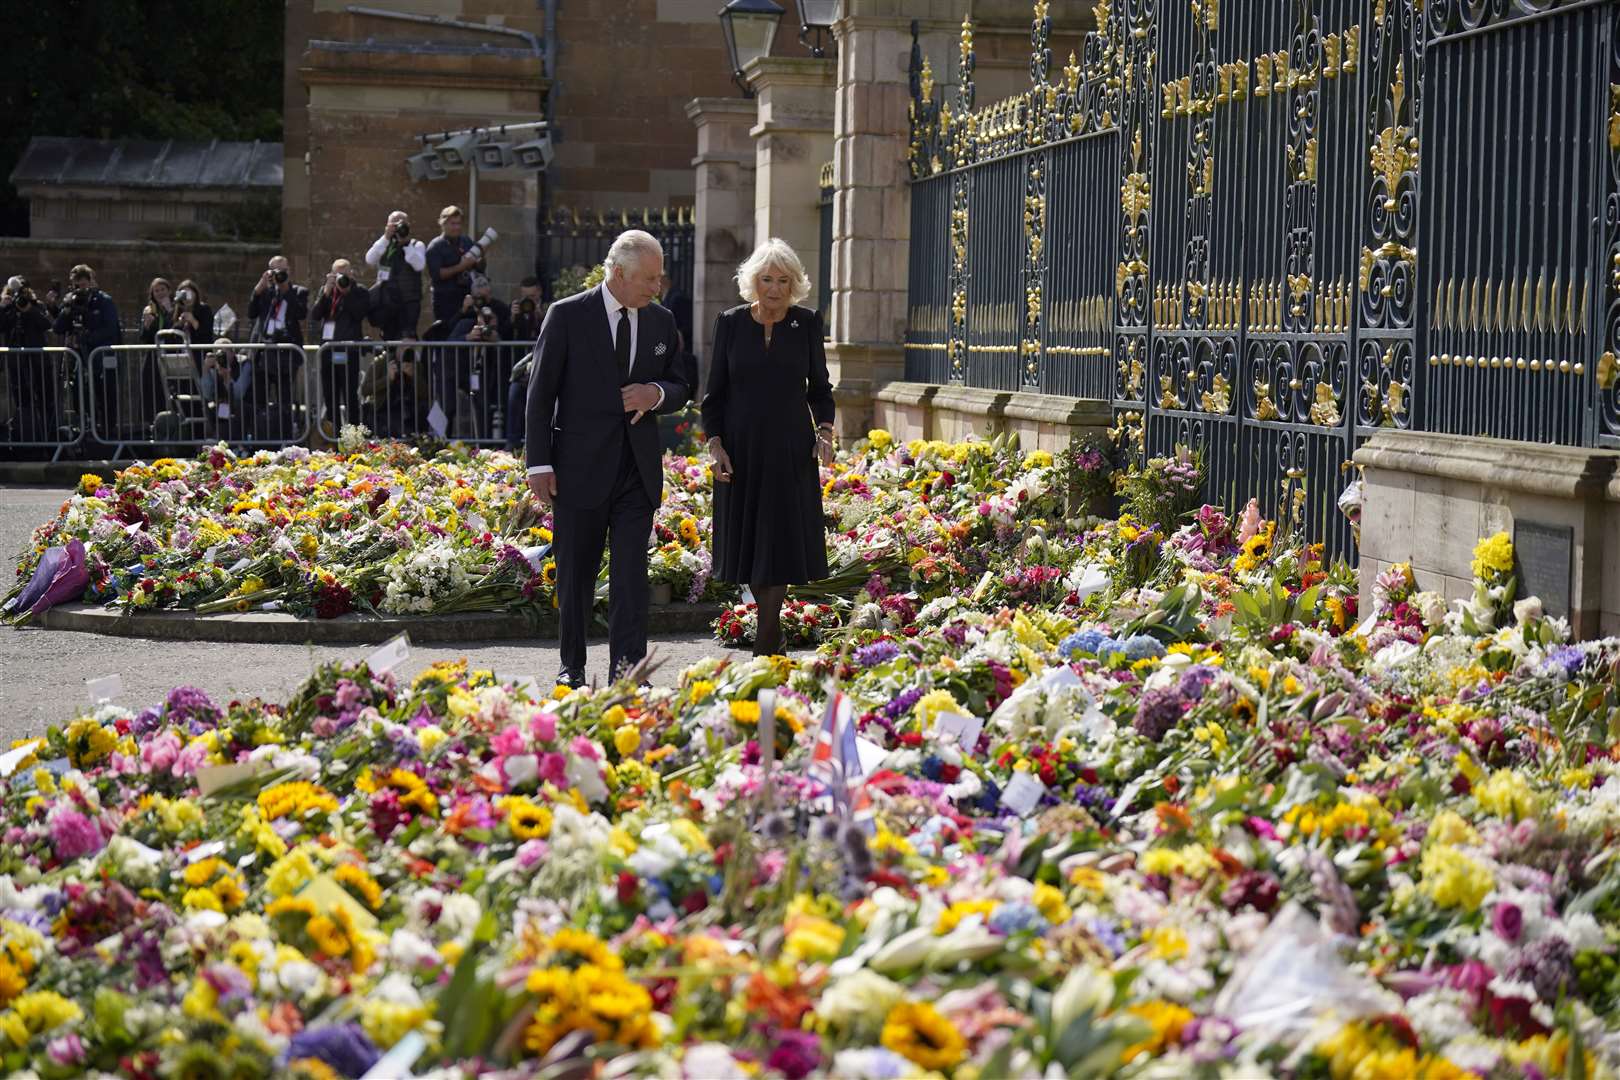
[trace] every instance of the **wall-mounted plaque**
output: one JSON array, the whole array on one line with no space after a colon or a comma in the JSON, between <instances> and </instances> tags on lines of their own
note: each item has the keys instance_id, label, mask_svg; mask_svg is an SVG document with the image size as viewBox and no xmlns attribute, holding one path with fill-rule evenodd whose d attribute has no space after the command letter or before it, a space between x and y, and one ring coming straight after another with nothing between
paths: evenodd
<instances>
[{"instance_id":1,"label":"wall-mounted plaque","mask_svg":"<svg viewBox=\"0 0 1620 1080\"><path fill-rule=\"evenodd\" d=\"M1571 610L1574 531L1573 526L1552 526L1516 520L1513 535L1514 554L1518 569L1517 598L1539 597L1548 616L1569 617Z\"/></svg>"}]
</instances>

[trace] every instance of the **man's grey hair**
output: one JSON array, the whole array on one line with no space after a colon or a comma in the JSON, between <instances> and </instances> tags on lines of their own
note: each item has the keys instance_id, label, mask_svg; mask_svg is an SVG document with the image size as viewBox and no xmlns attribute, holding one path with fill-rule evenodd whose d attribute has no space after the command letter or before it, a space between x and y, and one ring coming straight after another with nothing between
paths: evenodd
<instances>
[{"instance_id":1,"label":"man's grey hair","mask_svg":"<svg viewBox=\"0 0 1620 1080\"><path fill-rule=\"evenodd\" d=\"M642 257L649 255L663 256L663 249L658 239L648 232L631 229L620 234L613 242L604 261L604 271L610 278L615 267L621 267L628 270L634 266L639 266Z\"/></svg>"}]
</instances>

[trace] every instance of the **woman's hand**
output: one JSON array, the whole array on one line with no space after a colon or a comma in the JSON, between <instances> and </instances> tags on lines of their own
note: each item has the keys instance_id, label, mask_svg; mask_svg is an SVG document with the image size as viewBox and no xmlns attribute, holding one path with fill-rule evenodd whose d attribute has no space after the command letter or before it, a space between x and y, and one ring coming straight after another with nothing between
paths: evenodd
<instances>
[{"instance_id":1,"label":"woman's hand","mask_svg":"<svg viewBox=\"0 0 1620 1080\"><path fill-rule=\"evenodd\" d=\"M715 437L709 440L708 448L716 481L729 483L733 475L733 465L719 438Z\"/></svg>"},{"instance_id":2,"label":"woman's hand","mask_svg":"<svg viewBox=\"0 0 1620 1080\"><path fill-rule=\"evenodd\" d=\"M819 428L817 434L816 447L818 460L822 466L830 467L834 463L836 452L836 445L834 433L829 428Z\"/></svg>"}]
</instances>

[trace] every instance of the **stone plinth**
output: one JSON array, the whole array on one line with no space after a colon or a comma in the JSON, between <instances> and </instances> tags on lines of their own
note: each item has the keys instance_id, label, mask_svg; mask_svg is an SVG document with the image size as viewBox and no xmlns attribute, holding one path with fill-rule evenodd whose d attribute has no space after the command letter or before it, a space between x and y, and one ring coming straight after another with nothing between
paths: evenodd
<instances>
[{"instance_id":1,"label":"stone plinth","mask_svg":"<svg viewBox=\"0 0 1620 1080\"><path fill-rule=\"evenodd\" d=\"M1378 573L1394 563L1410 563L1420 586L1458 600L1472 594L1472 550L1480 538L1502 531L1513 534L1516 526L1537 525L1569 530L1572 538L1569 618L1575 635L1584 639L1620 631L1620 454L1609 451L1440 434L1390 431L1377 434L1354 455L1363 470L1363 504L1360 543L1362 609L1371 610L1371 586Z\"/></svg>"},{"instance_id":2,"label":"stone plinth","mask_svg":"<svg viewBox=\"0 0 1620 1080\"><path fill-rule=\"evenodd\" d=\"M756 102L734 98L696 98L687 105L687 116L696 127L698 151L692 161L696 183L693 306L693 348L705 373L716 315L740 302L733 278L737 267L752 249L755 196L755 147L750 131L757 118Z\"/></svg>"},{"instance_id":3,"label":"stone plinth","mask_svg":"<svg viewBox=\"0 0 1620 1080\"><path fill-rule=\"evenodd\" d=\"M973 437L987 439L1003 433L1017 433L1023 448L1061 452L1079 435L1106 431L1112 424L1112 411L1109 402L1027 392L1008 392L960 386L944 386L907 382L891 382L874 393L874 417L876 426L889 430L900 442L917 438L956 441Z\"/></svg>"},{"instance_id":4,"label":"stone plinth","mask_svg":"<svg viewBox=\"0 0 1620 1080\"><path fill-rule=\"evenodd\" d=\"M833 60L802 57L767 57L752 62L744 72L757 97L758 122L750 131L756 147L755 211L754 233L757 243L770 236L785 240L800 255L810 282L817 282L820 265L820 166L833 156L833 121L836 74ZM830 297L811 296L805 303L821 310L825 322L831 325Z\"/></svg>"}]
</instances>

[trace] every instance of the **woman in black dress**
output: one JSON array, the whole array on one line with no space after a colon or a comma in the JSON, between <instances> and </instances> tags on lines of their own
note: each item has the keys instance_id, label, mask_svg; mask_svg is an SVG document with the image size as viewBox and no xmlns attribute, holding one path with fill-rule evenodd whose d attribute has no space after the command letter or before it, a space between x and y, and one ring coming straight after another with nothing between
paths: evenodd
<instances>
[{"instance_id":1,"label":"woman in black dress","mask_svg":"<svg viewBox=\"0 0 1620 1080\"><path fill-rule=\"evenodd\" d=\"M717 319L702 417L716 481L712 547L715 578L750 587L759 608L754 655L772 655L782 651L781 610L788 586L823 579L828 574L818 463L831 464L835 408L825 358L821 315L797 304L811 291L801 260L786 242L773 238L760 246L738 270L737 284L746 303L722 313Z\"/></svg>"}]
</instances>

